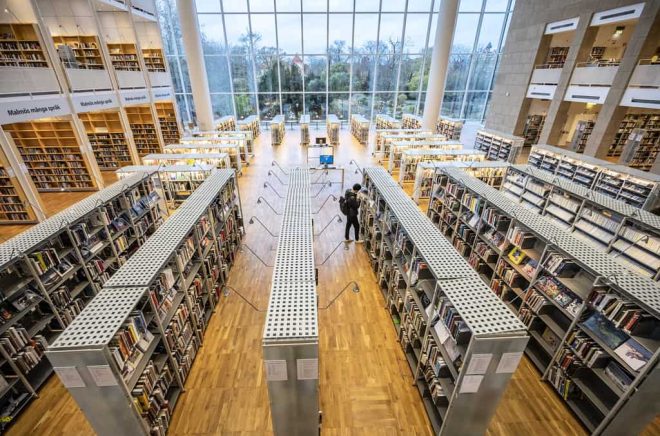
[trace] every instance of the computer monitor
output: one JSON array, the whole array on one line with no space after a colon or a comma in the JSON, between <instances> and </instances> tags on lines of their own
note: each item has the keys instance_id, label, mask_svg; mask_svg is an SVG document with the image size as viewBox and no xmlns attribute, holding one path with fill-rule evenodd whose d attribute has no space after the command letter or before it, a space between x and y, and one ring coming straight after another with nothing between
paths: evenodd
<instances>
[{"instance_id":1,"label":"computer monitor","mask_svg":"<svg viewBox=\"0 0 660 436\"><path fill-rule=\"evenodd\" d=\"M328 143L326 137L316 137L315 140L315 144L320 145Z\"/></svg>"}]
</instances>

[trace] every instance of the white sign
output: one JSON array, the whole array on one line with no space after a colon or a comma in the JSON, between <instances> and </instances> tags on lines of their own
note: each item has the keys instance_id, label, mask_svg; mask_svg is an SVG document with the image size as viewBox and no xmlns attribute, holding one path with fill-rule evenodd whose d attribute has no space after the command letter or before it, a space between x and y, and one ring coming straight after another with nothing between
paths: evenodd
<instances>
[{"instance_id":1,"label":"white sign","mask_svg":"<svg viewBox=\"0 0 660 436\"><path fill-rule=\"evenodd\" d=\"M62 383L66 388L73 388L86 387L86 385L82 378L80 374L75 367L54 367L54 371L56 372Z\"/></svg>"},{"instance_id":2,"label":"white sign","mask_svg":"<svg viewBox=\"0 0 660 436\"><path fill-rule=\"evenodd\" d=\"M101 110L118 107L119 105L118 99L116 93L112 92L107 92L105 93L76 93L72 98L74 109L77 113Z\"/></svg>"},{"instance_id":3,"label":"white sign","mask_svg":"<svg viewBox=\"0 0 660 436\"><path fill-rule=\"evenodd\" d=\"M467 374L485 374L492 359L493 355L491 354L473 354L470 359L467 370Z\"/></svg>"},{"instance_id":4,"label":"white sign","mask_svg":"<svg viewBox=\"0 0 660 436\"><path fill-rule=\"evenodd\" d=\"M8 101L3 100L0 104L0 124L7 124L32 120L42 118L67 115L71 113L71 109L66 98L61 95L56 97Z\"/></svg>"},{"instance_id":5,"label":"white sign","mask_svg":"<svg viewBox=\"0 0 660 436\"><path fill-rule=\"evenodd\" d=\"M151 92L152 98L152 100L156 101L159 100L174 100L174 95L171 87L166 87L162 88L153 88Z\"/></svg>"},{"instance_id":6,"label":"white sign","mask_svg":"<svg viewBox=\"0 0 660 436\"><path fill-rule=\"evenodd\" d=\"M150 102L149 93L145 90L138 90L136 91L121 91L120 96L122 105L131 105L148 103Z\"/></svg>"},{"instance_id":7,"label":"white sign","mask_svg":"<svg viewBox=\"0 0 660 436\"><path fill-rule=\"evenodd\" d=\"M88 366L87 368L90 374L96 385L100 387L109 386L114 386L118 384L112 371L108 365L100 365L98 366Z\"/></svg>"},{"instance_id":8,"label":"white sign","mask_svg":"<svg viewBox=\"0 0 660 436\"><path fill-rule=\"evenodd\" d=\"M479 388L484 376L482 375L465 375L463 379L461 384L460 393L474 393L478 392Z\"/></svg>"},{"instance_id":9,"label":"white sign","mask_svg":"<svg viewBox=\"0 0 660 436\"><path fill-rule=\"evenodd\" d=\"M508 353L503 353L503 354L496 369L496 373L513 373L516 369L523 354L522 352L510 352Z\"/></svg>"},{"instance_id":10,"label":"white sign","mask_svg":"<svg viewBox=\"0 0 660 436\"><path fill-rule=\"evenodd\" d=\"M287 364L286 360L265 360L266 373L266 377L268 381L284 381L288 380L287 369Z\"/></svg>"},{"instance_id":11,"label":"white sign","mask_svg":"<svg viewBox=\"0 0 660 436\"><path fill-rule=\"evenodd\" d=\"M314 380L319 378L319 374L318 359L315 358L311 359L297 359L297 380Z\"/></svg>"}]
</instances>

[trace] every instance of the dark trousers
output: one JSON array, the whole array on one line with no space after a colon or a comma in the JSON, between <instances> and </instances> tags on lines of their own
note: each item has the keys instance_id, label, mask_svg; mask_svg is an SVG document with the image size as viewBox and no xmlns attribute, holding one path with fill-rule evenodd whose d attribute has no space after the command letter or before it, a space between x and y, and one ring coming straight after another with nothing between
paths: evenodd
<instances>
[{"instance_id":1,"label":"dark trousers","mask_svg":"<svg viewBox=\"0 0 660 436\"><path fill-rule=\"evenodd\" d=\"M352 225L354 229L355 239L356 240L360 239L359 238L359 227L360 229L358 218L357 216L352 217L348 216L346 217L345 238L347 241L349 238L349 232Z\"/></svg>"}]
</instances>

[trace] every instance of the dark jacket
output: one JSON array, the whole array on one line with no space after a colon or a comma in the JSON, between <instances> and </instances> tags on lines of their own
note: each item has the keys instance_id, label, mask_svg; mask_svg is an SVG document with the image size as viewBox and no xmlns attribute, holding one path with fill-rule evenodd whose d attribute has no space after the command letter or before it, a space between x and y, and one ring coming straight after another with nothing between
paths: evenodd
<instances>
[{"instance_id":1,"label":"dark jacket","mask_svg":"<svg viewBox=\"0 0 660 436\"><path fill-rule=\"evenodd\" d=\"M345 200L347 211L347 217L357 217L359 213L359 209L360 203L355 192L351 190L347 190L345 194Z\"/></svg>"}]
</instances>

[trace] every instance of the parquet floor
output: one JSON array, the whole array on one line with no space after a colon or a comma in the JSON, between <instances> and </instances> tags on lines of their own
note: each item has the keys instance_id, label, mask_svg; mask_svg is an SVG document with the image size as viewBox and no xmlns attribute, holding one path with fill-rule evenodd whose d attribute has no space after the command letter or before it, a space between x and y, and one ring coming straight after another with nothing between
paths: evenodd
<instances>
[{"instance_id":1,"label":"parquet floor","mask_svg":"<svg viewBox=\"0 0 660 436\"><path fill-rule=\"evenodd\" d=\"M319 311L320 337L320 397L323 416L322 435L429 435L431 430L409 370L364 251L352 243L347 251L340 247L319 270L319 301L322 308L352 279L360 284L361 293L346 292L330 307ZM211 320L205 339L171 423L170 435L272 435L266 384L262 366L261 339L265 313L254 310L232 292L225 298ZM548 385L539 380L539 372L524 358L506 391L488 431L488 435L581 435L586 433ZM284 144L273 149L267 130L256 142L256 156L240 178L240 191L247 232L245 242L269 264L273 262L276 242L259 224L246 224L252 215L259 217L274 234L279 229L279 220L264 203L256 204L258 196L264 196L277 211L283 207L274 191L263 186L267 180L280 195L286 190L275 177L267 175L270 169L285 182L285 176L270 163L275 160L284 167L306 163L306 150L298 145L299 132L287 130ZM53 377L41 391L41 397L34 401L9 430L8 435L86 435L94 434L84 416L57 378ZM272 269L261 264L247 250L240 254L230 276L229 284L262 310L267 306ZM346 168L346 187L361 179L347 163L353 158L362 166L372 163L370 153L343 130L335 161ZM343 238L343 224L334 223L314 241L317 265L326 258ZM339 211L336 203L328 201L315 220L317 232ZM340 194L340 186L334 185L320 193L313 203L314 210L320 206L329 193ZM55 210L68 204L59 200L46 199L48 209ZM331 173L328 178L339 181L339 174ZM313 185L312 192L317 193L323 185ZM2 236L10 237L9 231L2 227ZM312 130L312 137L323 133Z\"/></svg>"}]
</instances>

